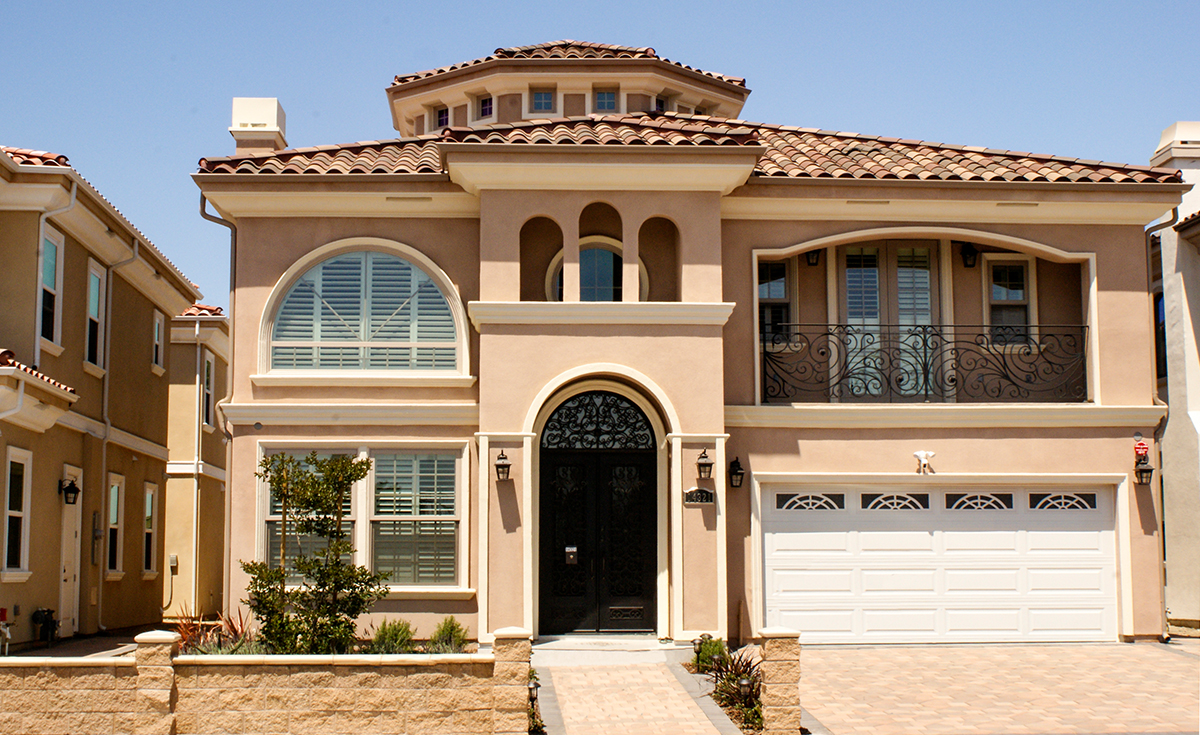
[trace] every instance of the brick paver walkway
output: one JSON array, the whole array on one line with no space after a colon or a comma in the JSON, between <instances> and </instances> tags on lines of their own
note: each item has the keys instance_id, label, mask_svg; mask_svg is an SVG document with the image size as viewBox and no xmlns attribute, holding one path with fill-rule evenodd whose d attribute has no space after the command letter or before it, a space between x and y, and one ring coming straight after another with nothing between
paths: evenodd
<instances>
[{"instance_id":1,"label":"brick paver walkway","mask_svg":"<svg viewBox=\"0 0 1200 735\"><path fill-rule=\"evenodd\" d=\"M667 667L676 664L654 663L640 663L617 666L600 666L556 667L550 670L557 699L567 735L718 735L718 731Z\"/></svg>"},{"instance_id":2,"label":"brick paver walkway","mask_svg":"<svg viewBox=\"0 0 1200 735\"><path fill-rule=\"evenodd\" d=\"M1200 729L1200 644L1185 642L1166 646L1152 642L1136 644L824 647L806 646L802 654L801 702L833 735L1036 734L1197 733Z\"/></svg>"}]
</instances>

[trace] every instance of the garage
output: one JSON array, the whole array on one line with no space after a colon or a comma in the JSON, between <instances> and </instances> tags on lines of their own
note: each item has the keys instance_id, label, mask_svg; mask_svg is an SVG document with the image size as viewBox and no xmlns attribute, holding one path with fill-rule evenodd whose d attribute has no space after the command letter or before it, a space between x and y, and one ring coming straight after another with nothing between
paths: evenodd
<instances>
[{"instance_id":1,"label":"garage","mask_svg":"<svg viewBox=\"0 0 1200 735\"><path fill-rule=\"evenodd\" d=\"M804 643L887 643L1049 641L1111 641L1117 639L1117 597L1113 492L1111 487L987 487L763 486L762 510L765 625L799 629Z\"/></svg>"}]
</instances>

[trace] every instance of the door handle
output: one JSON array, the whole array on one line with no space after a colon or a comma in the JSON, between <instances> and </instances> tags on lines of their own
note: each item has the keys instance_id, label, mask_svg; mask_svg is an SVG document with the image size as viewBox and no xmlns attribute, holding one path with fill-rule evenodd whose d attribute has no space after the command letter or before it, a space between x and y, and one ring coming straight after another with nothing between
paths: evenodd
<instances>
[{"instance_id":1,"label":"door handle","mask_svg":"<svg viewBox=\"0 0 1200 735\"><path fill-rule=\"evenodd\" d=\"M565 546L565 565L578 565L578 548L575 546Z\"/></svg>"}]
</instances>

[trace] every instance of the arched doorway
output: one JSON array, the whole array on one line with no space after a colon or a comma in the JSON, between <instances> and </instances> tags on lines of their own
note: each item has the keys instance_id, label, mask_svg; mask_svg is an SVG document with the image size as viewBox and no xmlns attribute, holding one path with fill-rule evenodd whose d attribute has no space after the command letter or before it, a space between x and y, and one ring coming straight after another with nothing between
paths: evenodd
<instances>
[{"instance_id":1,"label":"arched doorway","mask_svg":"<svg viewBox=\"0 0 1200 735\"><path fill-rule=\"evenodd\" d=\"M539 627L542 634L577 632L654 631L656 626L657 506L657 445L654 428L644 412L632 400L607 390L593 390L572 396L554 409L546 420L540 437L540 552Z\"/></svg>"}]
</instances>

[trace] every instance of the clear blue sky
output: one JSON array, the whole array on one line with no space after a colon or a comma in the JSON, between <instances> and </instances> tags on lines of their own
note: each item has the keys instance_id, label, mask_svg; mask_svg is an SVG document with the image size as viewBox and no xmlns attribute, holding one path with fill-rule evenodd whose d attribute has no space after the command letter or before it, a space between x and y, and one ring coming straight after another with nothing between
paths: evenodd
<instances>
[{"instance_id":1,"label":"clear blue sky","mask_svg":"<svg viewBox=\"0 0 1200 735\"><path fill-rule=\"evenodd\" d=\"M211 304L227 305L227 232L197 216L199 192L189 177L201 157L231 154L230 105L233 96L278 97L287 113L289 145L308 146L394 137L383 90L394 75L484 56L500 46L524 45L563 38L650 47L671 60L746 78L752 93L742 115L750 120L1141 164L1148 163L1162 129L1177 120L1200 120L1200 1L958 2L655 2L409 2L71 2L8 0L1 15L5 38L0 43L0 144L60 152L198 284Z\"/></svg>"}]
</instances>

